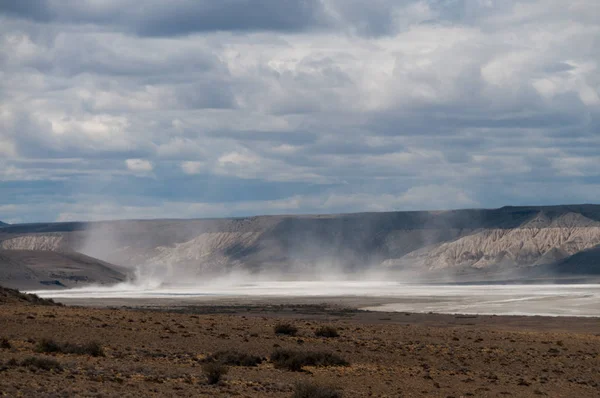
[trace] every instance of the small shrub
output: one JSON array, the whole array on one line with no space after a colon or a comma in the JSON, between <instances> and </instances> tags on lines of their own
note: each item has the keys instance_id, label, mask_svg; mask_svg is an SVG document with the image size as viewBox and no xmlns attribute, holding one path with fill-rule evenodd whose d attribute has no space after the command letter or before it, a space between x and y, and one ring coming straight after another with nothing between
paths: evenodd
<instances>
[{"instance_id":1,"label":"small shrub","mask_svg":"<svg viewBox=\"0 0 600 398\"><path fill-rule=\"evenodd\" d=\"M286 369L292 371L301 371L303 366L317 366L321 367L330 366L348 366L350 363L336 354L324 351L301 351L278 349L273 352L271 356L271 362L278 368Z\"/></svg>"},{"instance_id":2,"label":"small shrub","mask_svg":"<svg viewBox=\"0 0 600 398\"><path fill-rule=\"evenodd\" d=\"M225 374L227 374L228 370L227 366L219 362L207 362L202 365L202 369L204 373L207 378L208 383L212 385L218 383Z\"/></svg>"},{"instance_id":3,"label":"small shrub","mask_svg":"<svg viewBox=\"0 0 600 398\"><path fill-rule=\"evenodd\" d=\"M37 345L35 349L36 352L43 353L52 353L61 352L61 348L60 345L53 340L49 339L42 339Z\"/></svg>"},{"instance_id":4,"label":"small shrub","mask_svg":"<svg viewBox=\"0 0 600 398\"><path fill-rule=\"evenodd\" d=\"M88 355L96 357L104 356L104 352L102 346L97 342L93 341L82 345L70 345L70 344L65 347L66 348L65 352L80 355Z\"/></svg>"},{"instance_id":5,"label":"small shrub","mask_svg":"<svg viewBox=\"0 0 600 398\"><path fill-rule=\"evenodd\" d=\"M296 351L286 350L277 350L271 354L271 361L275 367L281 369L285 369L297 372L302 371L302 367L306 364L305 361L305 357L304 353Z\"/></svg>"},{"instance_id":6,"label":"small shrub","mask_svg":"<svg viewBox=\"0 0 600 398\"><path fill-rule=\"evenodd\" d=\"M274 332L277 334L281 334L286 335L295 336L298 331L297 327L291 324L287 323L279 323L274 326Z\"/></svg>"},{"instance_id":7,"label":"small shrub","mask_svg":"<svg viewBox=\"0 0 600 398\"><path fill-rule=\"evenodd\" d=\"M82 355L90 355L96 357L105 355L101 346L98 342L91 342L80 345L68 343L61 344L51 339L43 339L36 345L36 351L42 353L58 353Z\"/></svg>"},{"instance_id":8,"label":"small shrub","mask_svg":"<svg viewBox=\"0 0 600 398\"><path fill-rule=\"evenodd\" d=\"M59 362L51 358L28 357L21 362L21 366L27 367L31 369L54 370L61 371L62 367Z\"/></svg>"},{"instance_id":9,"label":"small shrub","mask_svg":"<svg viewBox=\"0 0 600 398\"><path fill-rule=\"evenodd\" d=\"M0 338L0 348L3 349L9 349L12 347L8 339L6 338Z\"/></svg>"},{"instance_id":10,"label":"small shrub","mask_svg":"<svg viewBox=\"0 0 600 398\"><path fill-rule=\"evenodd\" d=\"M315 335L319 337L333 338L338 337L339 337L339 334L336 328L332 326L323 326L321 327L315 331Z\"/></svg>"},{"instance_id":11,"label":"small shrub","mask_svg":"<svg viewBox=\"0 0 600 398\"><path fill-rule=\"evenodd\" d=\"M234 366L254 367L262 363L262 358L257 356L241 352L230 350L225 351L220 351L216 353L211 355L204 360L206 362L219 362L225 365Z\"/></svg>"},{"instance_id":12,"label":"small shrub","mask_svg":"<svg viewBox=\"0 0 600 398\"><path fill-rule=\"evenodd\" d=\"M335 389L315 384L308 382L300 382L295 385L294 392L292 398L341 398L342 396L341 392Z\"/></svg>"}]
</instances>

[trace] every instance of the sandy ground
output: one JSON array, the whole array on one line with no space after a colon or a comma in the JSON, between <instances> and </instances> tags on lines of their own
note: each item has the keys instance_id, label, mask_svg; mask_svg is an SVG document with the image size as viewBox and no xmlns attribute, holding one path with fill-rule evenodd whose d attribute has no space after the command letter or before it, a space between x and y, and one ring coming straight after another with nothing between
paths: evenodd
<instances>
[{"instance_id":1,"label":"sandy ground","mask_svg":"<svg viewBox=\"0 0 600 398\"><path fill-rule=\"evenodd\" d=\"M600 320L593 318L449 315L367 312L346 308L345 303L321 304L316 299L312 302L197 303L164 302L159 306L151 302L126 302L129 307L141 305L146 308L49 307L19 304L0 305L0 337L7 338L10 348L0 348L0 391L6 396L187 396L293 397L295 382L303 381L336 387L347 397L530 397L600 397ZM300 372L277 369L269 359L273 351L280 348L334 353L349 361L350 366L306 367ZM224 349L261 356L266 360L256 367L233 367L218 385L208 385L200 363L208 355ZM56 353L48 354L36 352L36 346L42 338L53 338L56 342L85 343L93 340L100 343L106 354L102 357ZM56 359L62 367L62 371L34 369L20 365L24 358L31 357ZM273 325L289 321L298 328L298 336L275 335ZM340 338L316 337L314 331L322 325L331 325L338 329Z\"/></svg>"}]
</instances>

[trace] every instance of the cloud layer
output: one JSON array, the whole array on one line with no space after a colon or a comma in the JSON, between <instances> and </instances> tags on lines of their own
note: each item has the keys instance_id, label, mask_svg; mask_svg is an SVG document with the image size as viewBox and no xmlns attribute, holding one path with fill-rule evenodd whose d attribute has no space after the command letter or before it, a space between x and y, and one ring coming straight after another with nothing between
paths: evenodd
<instances>
[{"instance_id":1,"label":"cloud layer","mask_svg":"<svg viewBox=\"0 0 600 398\"><path fill-rule=\"evenodd\" d=\"M600 4L596 1L512 0L400 1L301 0L147 1L141 8L137 1L91 0L0 0L0 220L17 222L72 219L198 217L257 214L434 209L596 201L600 193L600 45Z\"/></svg>"}]
</instances>

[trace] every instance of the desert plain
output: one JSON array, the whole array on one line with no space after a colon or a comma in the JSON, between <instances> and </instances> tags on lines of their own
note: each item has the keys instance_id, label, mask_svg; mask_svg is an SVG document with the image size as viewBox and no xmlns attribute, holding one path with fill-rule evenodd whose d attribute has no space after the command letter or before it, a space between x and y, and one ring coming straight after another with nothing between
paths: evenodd
<instances>
[{"instance_id":1,"label":"desert plain","mask_svg":"<svg viewBox=\"0 0 600 398\"><path fill-rule=\"evenodd\" d=\"M306 389L314 388L327 396L361 397L600 397L600 323L597 318L468 315L368 312L349 306L323 303L265 302L148 306L138 303L134 306L101 307L98 302L91 306L56 305L5 289L0 303L0 392L4 396L67 397L137 397L141 396L208 397L295 397L310 396ZM335 360L294 366L278 361L282 354L288 355L330 357ZM231 364L223 366L220 380L208 381L205 364L215 357L214 364L229 356ZM59 347L86 347L91 343L96 344L96 351L64 350ZM337 332L337 337L316 336L316 332L323 328ZM276 327L292 326L283 333L276 333ZM236 358L252 358L247 361L236 364ZM54 343L59 349L48 349Z\"/></svg>"}]
</instances>

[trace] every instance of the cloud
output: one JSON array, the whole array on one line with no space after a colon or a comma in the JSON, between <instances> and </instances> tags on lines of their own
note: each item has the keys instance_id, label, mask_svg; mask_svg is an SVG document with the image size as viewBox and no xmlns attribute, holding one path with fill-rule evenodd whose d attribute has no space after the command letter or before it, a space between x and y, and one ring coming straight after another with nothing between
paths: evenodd
<instances>
[{"instance_id":1,"label":"cloud","mask_svg":"<svg viewBox=\"0 0 600 398\"><path fill-rule=\"evenodd\" d=\"M147 160L139 159L126 159L125 163L128 169L135 172L149 172L153 170L153 166L151 162Z\"/></svg>"},{"instance_id":2,"label":"cloud","mask_svg":"<svg viewBox=\"0 0 600 398\"><path fill-rule=\"evenodd\" d=\"M168 201L149 205L125 206L109 201L95 201L61 206L56 221L66 221L83 220L94 221L120 218L137 219L146 219L159 217L168 218L187 217L192 218L221 216L219 217L235 216L242 214L255 214L259 212L263 214L281 214L300 213L305 214L326 213L342 209L346 212L361 211L388 211L400 208L414 210L435 210L478 205L466 193L450 187L438 186L425 186L410 190L401 195L386 195L358 194L342 195L334 193L317 195L297 196L277 200L255 201L240 201L227 203L177 202Z\"/></svg>"},{"instance_id":3,"label":"cloud","mask_svg":"<svg viewBox=\"0 0 600 398\"><path fill-rule=\"evenodd\" d=\"M195 161L186 161L181 163L181 169L182 169L184 173L192 175L194 174L198 174L203 170L204 166L205 166L203 162Z\"/></svg>"},{"instance_id":4,"label":"cloud","mask_svg":"<svg viewBox=\"0 0 600 398\"><path fill-rule=\"evenodd\" d=\"M538 203L593 202L600 177L596 156L600 150L600 65L598 1L580 0L566 4L557 0L500 1L376 0L369 2L349 0L173 1L148 0L142 8L134 0L114 1L76 0L0 1L0 204L11 207L0 219L54 220L58 214L85 215L74 207L84 197L92 203L112 203L109 211L99 207L98 215L194 214L194 202L198 214L238 215L275 212L333 212L371 210L495 206Z\"/></svg>"}]
</instances>

